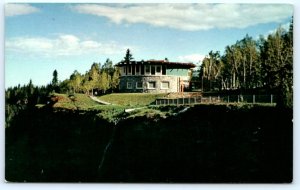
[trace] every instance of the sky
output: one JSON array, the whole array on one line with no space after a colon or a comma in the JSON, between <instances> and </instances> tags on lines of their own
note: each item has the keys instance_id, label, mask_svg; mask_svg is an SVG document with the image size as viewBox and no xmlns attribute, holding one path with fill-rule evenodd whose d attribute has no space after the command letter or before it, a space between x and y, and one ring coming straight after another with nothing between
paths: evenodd
<instances>
[{"instance_id":1,"label":"sky","mask_svg":"<svg viewBox=\"0 0 300 190\"><path fill-rule=\"evenodd\" d=\"M5 5L4 58L5 58L5 88L18 85L28 84L30 78L35 85L48 85L52 79L52 74L55 68L58 72L58 77L61 81L67 78L76 70L83 74L88 70L94 62L103 64L108 57L114 64L122 60L126 53L126 49L130 49L135 60L162 59L166 58L170 61L183 62L191 62L200 65L202 60L211 50L218 51L223 54L226 46L234 44L237 40L241 40L247 34L255 39L262 35L266 36L275 31L280 25L287 30L293 13L293 6L288 4L197 4L193 3L183 4L164 4L154 3L140 4L116 3L112 4L106 3L94 3L90 4L70 3L10 3Z\"/></svg>"}]
</instances>

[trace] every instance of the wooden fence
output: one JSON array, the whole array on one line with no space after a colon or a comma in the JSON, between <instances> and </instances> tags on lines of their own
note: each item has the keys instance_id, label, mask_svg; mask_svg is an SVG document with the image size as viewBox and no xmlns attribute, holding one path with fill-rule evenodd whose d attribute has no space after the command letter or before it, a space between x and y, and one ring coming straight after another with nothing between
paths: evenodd
<instances>
[{"instance_id":1,"label":"wooden fence","mask_svg":"<svg viewBox=\"0 0 300 190\"><path fill-rule=\"evenodd\" d=\"M162 98L156 99L155 104L156 105L188 105L204 103L268 103L272 104L276 102L276 96L272 95L232 95L212 96L196 96L186 97L166 98Z\"/></svg>"}]
</instances>

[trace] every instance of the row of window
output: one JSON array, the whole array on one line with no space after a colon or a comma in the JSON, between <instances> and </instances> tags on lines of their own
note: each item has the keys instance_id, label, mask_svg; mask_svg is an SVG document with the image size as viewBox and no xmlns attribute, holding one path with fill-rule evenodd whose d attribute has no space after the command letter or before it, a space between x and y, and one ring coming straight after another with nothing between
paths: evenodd
<instances>
[{"instance_id":1,"label":"row of window","mask_svg":"<svg viewBox=\"0 0 300 190\"><path fill-rule=\"evenodd\" d=\"M126 65L128 66L123 66L123 72L122 70L123 75L166 75L166 66L158 65Z\"/></svg>"},{"instance_id":2,"label":"row of window","mask_svg":"<svg viewBox=\"0 0 300 190\"><path fill-rule=\"evenodd\" d=\"M149 81L148 83L147 81L147 85L146 88L149 89L156 89L157 87L157 82L155 81ZM162 81L160 84L160 89L169 89L170 85L169 81ZM143 82L136 82L135 85L135 89L143 89L144 87ZM134 83L132 82L127 82L127 89L133 89L134 87Z\"/></svg>"}]
</instances>

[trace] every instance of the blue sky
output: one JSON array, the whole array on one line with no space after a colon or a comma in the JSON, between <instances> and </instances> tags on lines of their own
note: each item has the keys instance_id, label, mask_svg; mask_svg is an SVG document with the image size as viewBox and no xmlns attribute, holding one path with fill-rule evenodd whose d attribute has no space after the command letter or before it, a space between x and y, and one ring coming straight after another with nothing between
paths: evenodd
<instances>
[{"instance_id":1,"label":"blue sky","mask_svg":"<svg viewBox=\"0 0 300 190\"><path fill-rule=\"evenodd\" d=\"M148 4L70 4L24 3L22 4L7 4L5 8L5 87L27 84L31 78L35 85L45 85L50 83L54 69L58 71L59 80L65 80L75 69L82 73L88 70L93 62L99 62L104 63L108 57L115 63L121 61L127 48L131 49L133 56L136 60L159 59L167 58L171 61L193 62L200 65L202 59L210 50L223 52L226 45L230 45L241 39L247 34L257 39L259 35L266 35L272 32L280 25L286 29L293 14L293 6L283 4Z\"/></svg>"}]
</instances>

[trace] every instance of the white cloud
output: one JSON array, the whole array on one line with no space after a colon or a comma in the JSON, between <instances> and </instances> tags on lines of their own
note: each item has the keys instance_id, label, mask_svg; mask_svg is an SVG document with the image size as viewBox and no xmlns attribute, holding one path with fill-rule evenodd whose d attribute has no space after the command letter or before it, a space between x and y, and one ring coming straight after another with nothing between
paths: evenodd
<instances>
[{"instance_id":1,"label":"white cloud","mask_svg":"<svg viewBox=\"0 0 300 190\"><path fill-rule=\"evenodd\" d=\"M274 28L276 29L270 30L266 33L265 32L264 38L267 39L270 34L275 34L278 28ZM279 26L285 30L285 31L289 31L290 23L291 22L288 22L282 25ZM259 38L258 36L257 38Z\"/></svg>"},{"instance_id":2,"label":"white cloud","mask_svg":"<svg viewBox=\"0 0 300 190\"><path fill-rule=\"evenodd\" d=\"M202 61L205 57L205 55L197 54L191 54L189 55L179 56L178 59L180 62L191 62L196 64L200 62L202 62Z\"/></svg>"},{"instance_id":3,"label":"white cloud","mask_svg":"<svg viewBox=\"0 0 300 190\"><path fill-rule=\"evenodd\" d=\"M5 45L6 50L15 52L22 53L29 55L36 55L48 57L59 56L67 56L87 54L91 54L108 55L115 54L124 53L127 48L133 48L126 46L120 45L115 42L110 42L102 43L97 41L89 40L83 40L73 35L60 35L53 39L48 38L30 37L24 37L10 38L6 40Z\"/></svg>"},{"instance_id":4,"label":"white cloud","mask_svg":"<svg viewBox=\"0 0 300 190\"><path fill-rule=\"evenodd\" d=\"M15 4L11 3L13 4L6 4L5 7L5 16L12 16L25 15L35 13L40 11L39 9L28 4Z\"/></svg>"},{"instance_id":5,"label":"white cloud","mask_svg":"<svg viewBox=\"0 0 300 190\"><path fill-rule=\"evenodd\" d=\"M166 27L189 31L206 30L214 28L245 28L249 26L253 26L258 24L274 22L278 23L283 21L285 19L292 16L293 9L292 5L282 4L118 4L113 6L105 4L82 4L73 6L72 9L83 14L89 14L108 18L112 22L117 24L126 23L124 24L144 23L159 27Z\"/></svg>"}]
</instances>

